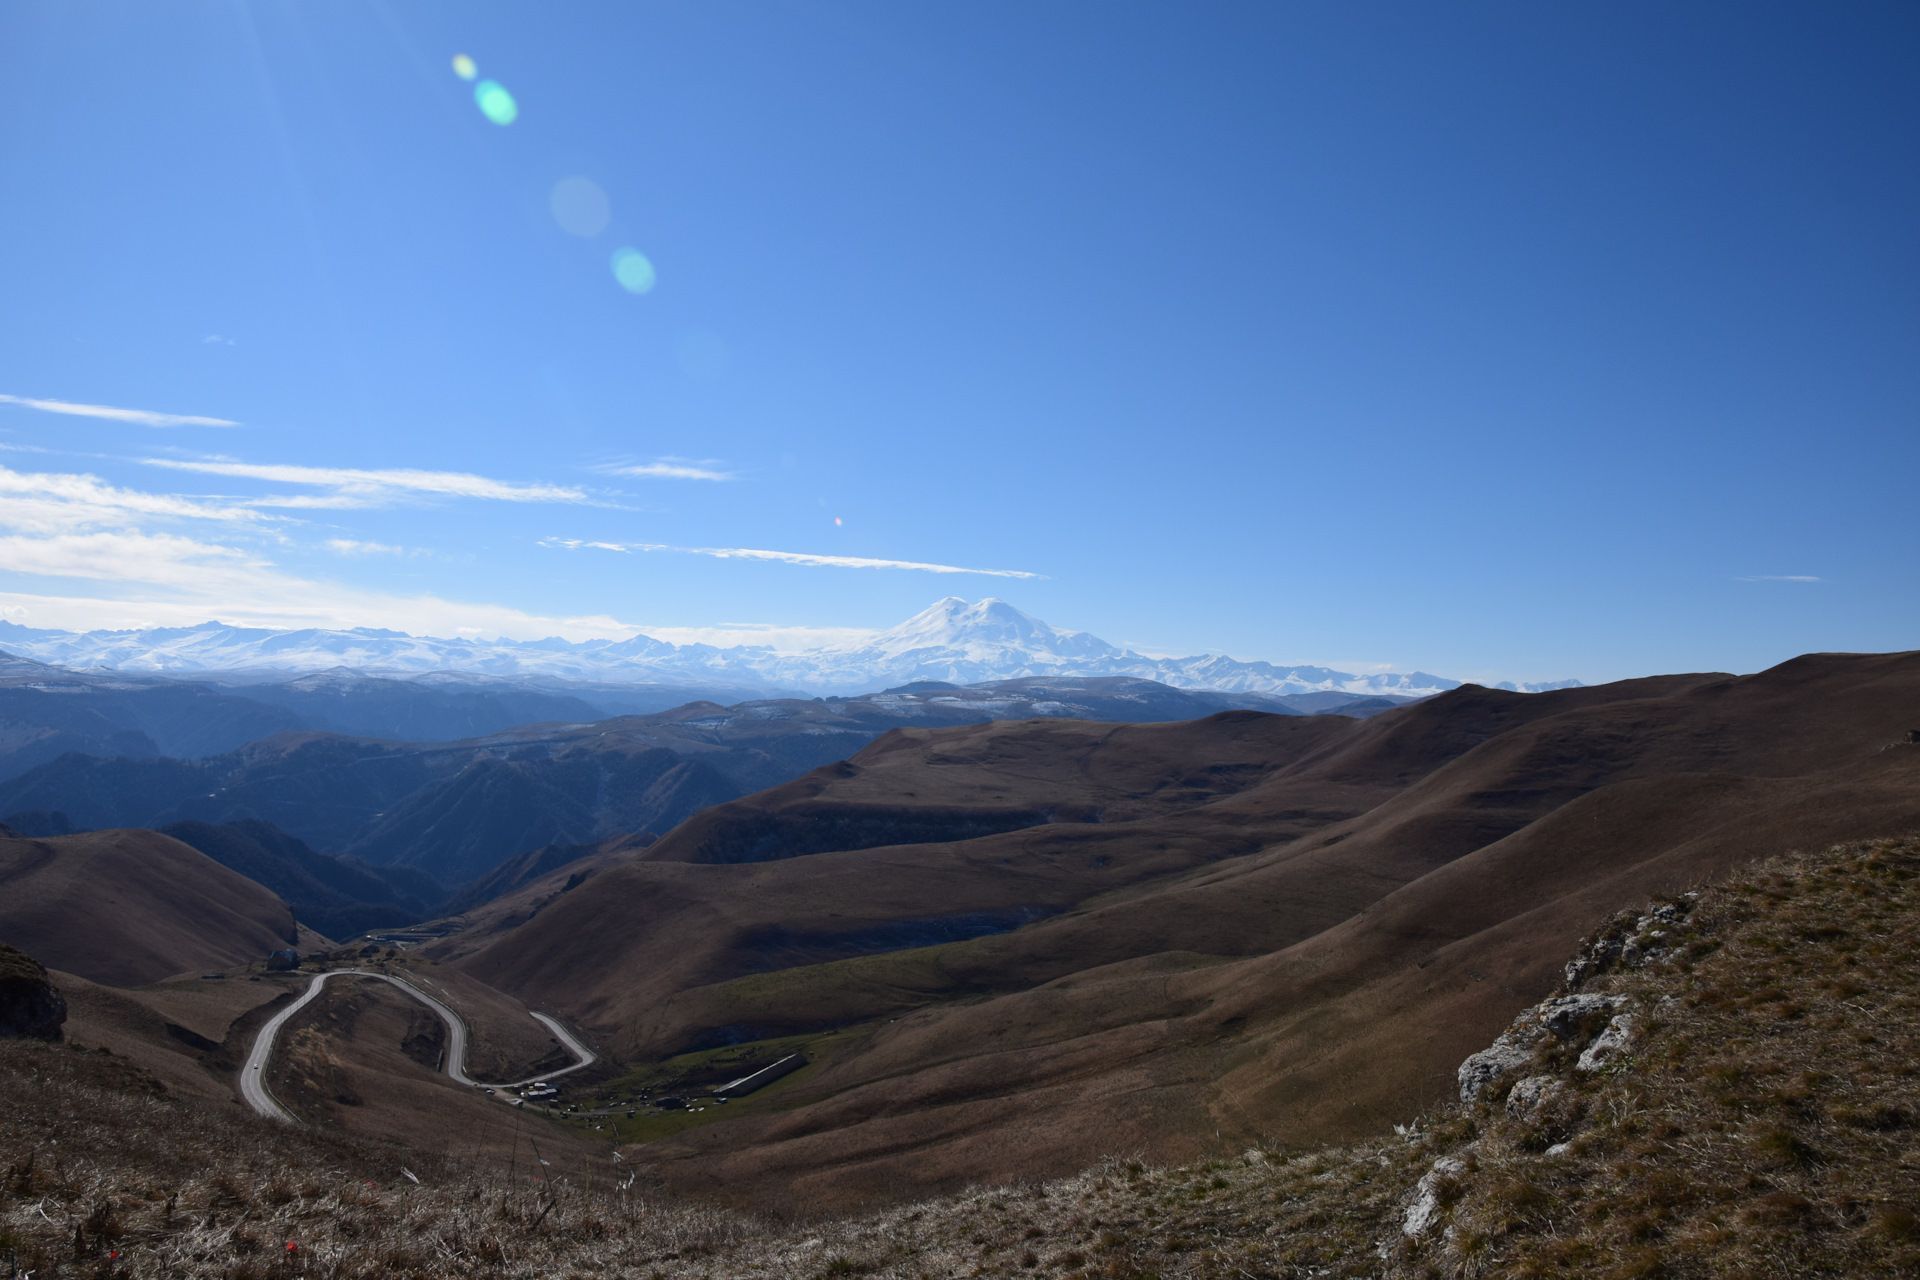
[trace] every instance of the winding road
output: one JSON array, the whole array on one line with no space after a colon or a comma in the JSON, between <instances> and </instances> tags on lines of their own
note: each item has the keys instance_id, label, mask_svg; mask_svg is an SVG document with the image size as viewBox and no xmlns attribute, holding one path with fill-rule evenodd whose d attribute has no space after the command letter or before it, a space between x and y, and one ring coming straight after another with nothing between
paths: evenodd
<instances>
[{"instance_id":1,"label":"winding road","mask_svg":"<svg viewBox=\"0 0 1920 1280\"><path fill-rule=\"evenodd\" d=\"M529 1015L547 1026L578 1060L573 1065L515 1081L495 1084L476 1081L465 1073L468 1033L466 1021L445 1003L391 974L361 969L340 969L317 974L301 996L270 1019L257 1034L240 1076L241 1094L250 1107L263 1117L294 1123L297 1118L272 1096L266 1084L266 1068L279 1032L288 1021L321 993L327 981L337 976L364 976L388 981L432 1010L448 1026L449 1040L445 1071L454 1082L471 1087L502 1090L576 1071L597 1060L597 1055L552 1017L535 1012Z\"/></svg>"}]
</instances>

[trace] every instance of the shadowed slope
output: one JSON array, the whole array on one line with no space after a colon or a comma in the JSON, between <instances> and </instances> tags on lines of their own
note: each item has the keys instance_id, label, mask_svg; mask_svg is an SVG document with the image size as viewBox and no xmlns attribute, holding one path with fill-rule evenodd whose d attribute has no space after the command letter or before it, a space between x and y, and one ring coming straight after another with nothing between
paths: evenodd
<instances>
[{"instance_id":1,"label":"shadowed slope","mask_svg":"<svg viewBox=\"0 0 1920 1280\"><path fill-rule=\"evenodd\" d=\"M294 944L298 935L289 907L271 892L177 840L144 830L112 830L36 840L0 840L0 940L25 950L51 967L114 986L146 983L189 970L258 959L274 949Z\"/></svg>"},{"instance_id":2,"label":"shadowed slope","mask_svg":"<svg viewBox=\"0 0 1920 1280\"><path fill-rule=\"evenodd\" d=\"M1177 1157L1254 1134L1301 1142L1374 1130L1445 1089L1454 1064L1551 985L1555 967L1594 920L1626 901L1783 849L1920 826L1920 748L1880 749L1920 714L1920 655L1811 655L1753 677L1681 676L1527 696L1469 687L1365 721L1283 719L1238 713L1170 726L1012 725L889 734L848 763L701 815L635 860L607 869L464 962L493 985L566 1008L628 1054L654 1057L704 1044L859 1024L860 1043L790 1086L777 1113L742 1115L636 1151L672 1185L735 1197L779 1192L804 1203L893 1194L897 1188L1066 1169L1108 1150L1138 1147ZM960 839L736 862L790 851L779 838L819 814L841 834L923 828L951 814ZM1013 930L901 952L915 926L1017 908L1039 917ZM966 819L1069 808L1101 821L1045 823L971 837Z\"/></svg>"},{"instance_id":3,"label":"shadowed slope","mask_svg":"<svg viewBox=\"0 0 1920 1280\"><path fill-rule=\"evenodd\" d=\"M670 1052L698 1042L733 1019L670 1002L681 993L747 974L899 948L876 944L888 929L986 913L1030 912L1029 920L1079 910L951 958L952 993L1025 987L1088 966L1169 949L1244 956L1286 945L1332 925L1418 872L1514 828L1524 819L1481 813L1423 824L1411 864L1375 867L1363 856L1319 866L1277 915L1264 897L1193 904L1141 886L1170 886L1178 874L1276 846L1306 847L1309 836L1376 808L1437 767L1528 719L1709 679L1680 677L1532 696L1471 688L1367 721L1230 712L1191 722L1145 726L1038 721L888 733L852 759L755 796L708 810L467 962L484 981L566 1006L634 1053ZM795 1005L789 1014L753 1029L806 1025L817 1014ZM462 955L478 939L453 940L438 955ZM810 852L831 836L843 846L831 853ZM988 823L1019 828L976 838Z\"/></svg>"},{"instance_id":4,"label":"shadowed slope","mask_svg":"<svg viewBox=\"0 0 1920 1280\"><path fill-rule=\"evenodd\" d=\"M260 819L245 819L221 826L192 820L161 827L160 833L178 839L263 886L288 903L303 924L330 937L345 938L372 929L414 923L447 898L445 888L433 884L422 897L408 891L415 888L388 869L377 869L346 859L316 853L303 842Z\"/></svg>"}]
</instances>

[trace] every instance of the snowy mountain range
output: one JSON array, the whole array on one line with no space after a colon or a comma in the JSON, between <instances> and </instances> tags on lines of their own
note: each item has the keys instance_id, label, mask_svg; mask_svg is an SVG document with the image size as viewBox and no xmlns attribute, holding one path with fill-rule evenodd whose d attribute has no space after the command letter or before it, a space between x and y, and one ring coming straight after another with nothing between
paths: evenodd
<instances>
[{"instance_id":1,"label":"snowy mountain range","mask_svg":"<svg viewBox=\"0 0 1920 1280\"><path fill-rule=\"evenodd\" d=\"M1323 691L1417 699L1459 686L1459 681L1420 672L1359 675L1321 667L1245 662L1218 655L1157 659L1117 647L1084 632L1059 629L992 597L973 603L949 596L896 626L851 644L787 651L765 646L676 645L641 634L623 641L440 639L375 628L270 630L208 622L191 627L79 633L29 628L0 620L0 650L63 666L182 675L198 672L305 672L345 668L393 675L460 674L482 681L491 678L666 684L717 683L749 689L853 693L929 679L964 684L1042 676L1135 676L1182 688L1289 695ZM1500 687L1527 691L1578 685L1572 681Z\"/></svg>"}]
</instances>

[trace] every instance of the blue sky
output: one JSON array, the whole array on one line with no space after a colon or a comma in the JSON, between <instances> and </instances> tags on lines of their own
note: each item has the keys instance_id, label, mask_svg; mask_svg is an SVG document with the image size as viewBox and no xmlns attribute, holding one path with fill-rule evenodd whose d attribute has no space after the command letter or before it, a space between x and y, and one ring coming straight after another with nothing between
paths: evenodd
<instances>
[{"instance_id":1,"label":"blue sky","mask_svg":"<svg viewBox=\"0 0 1920 1280\"><path fill-rule=\"evenodd\" d=\"M78 627L201 620L382 625L435 634L696 634L751 623L787 640L890 625L942 595L997 595L1040 617L1142 649L1526 679L1761 667L1805 650L1919 647L1920 11L1908 4L1537 5L618 3L15 2L0 16L0 611L28 625ZM513 96L517 118L493 124L451 61L461 53ZM650 291L623 289L612 264L624 248L652 266Z\"/></svg>"}]
</instances>

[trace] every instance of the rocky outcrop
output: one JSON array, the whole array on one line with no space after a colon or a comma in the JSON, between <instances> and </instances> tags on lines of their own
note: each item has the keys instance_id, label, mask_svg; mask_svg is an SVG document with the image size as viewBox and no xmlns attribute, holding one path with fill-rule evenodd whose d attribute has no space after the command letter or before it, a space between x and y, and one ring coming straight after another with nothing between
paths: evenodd
<instances>
[{"instance_id":1,"label":"rocky outcrop","mask_svg":"<svg viewBox=\"0 0 1920 1280\"><path fill-rule=\"evenodd\" d=\"M1420 1180L1402 1219L1402 1233L1409 1237L1422 1236L1437 1222L1445 1205L1454 1197L1460 1177L1467 1171L1467 1162L1460 1155L1441 1156Z\"/></svg>"},{"instance_id":2,"label":"rocky outcrop","mask_svg":"<svg viewBox=\"0 0 1920 1280\"><path fill-rule=\"evenodd\" d=\"M27 954L11 946L0 944L0 1038L28 1038L57 1041L62 1038L62 1026L67 1016L66 1000L52 987L46 968Z\"/></svg>"},{"instance_id":3,"label":"rocky outcrop","mask_svg":"<svg viewBox=\"0 0 1920 1280\"><path fill-rule=\"evenodd\" d=\"M1635 1025L1629 1001L1620 996L1579 993L1580 986L1608 972L1636 969L1672 955L1680 944L1685 925L1700 896L1691 892L1649 905L1644 911L1623 911L1601 928L1565 968L1565 992L1523 1011L1491 1046L1468 1057L1457 1070L1461 1103L1498 1102L1502 1087L1526 1067L1544 1067L1561 1052L1578 1055L1574 1068L1591 1074L1619 1061L1633 1038ZM1512 1086L1507 1109L1517 1115L1533 1110L1550 1090L1552 1075L1534 1074Z\"/></svg>"},{"instance_id":4,"label":"rocky outcrop","mask_svg":"<svg viewBox=\"0 0 1920 1280\"><path fill-rule=\"evenodd\" d=\"M1634 1020L1631 1014L1621 1013L1615 1015L1597 1038L1584 1049L1577 1063L1577 1070L1588 1072L1601 1070L1623 1054L1633 1037Z\"/></svg>"},{"instance_id":5,"label":"rocky outcrop","mask_svg":"<svg viewBox=\"0 0 1920 1280\"><path fill-rule=\"evenodd\" d=\"M1560 1078L1550 1074L1540 1074L1524 1078L1515 1083L1509 1091L1505 1106L1508 1113L1516 1117L1524 1117L1533 1113L1552 1100L1562 1089Z\"/></svg>"},{"instance_id":6,"label":"rocky outcrop","mask_svg":"<svg viewBox=\"0 0 1920 1280\"><path fill-rule=\"evenodd\" d=\"M1497 1086L1518 1070L1535 1064L1558 1045L1577 1050L1606 1037L1615 1023L1621 1023L1627 1002L1623 997L1576 994L1550 998L1524 1011L1490 1047L1472 1055L1461 1064L1457 1074L1462 1102L1469 1105L1483 1098L1493 1100L1498 1094ZM1622 1045L1630 1032L1630 1018L1618 1041ZM1606 1051L1609 1058L1617 1051L1617 1045ZM1586 1066L1583 1054L1582 1069L1597 1069Z\"/></svg>"},{"instance_id":7,"label":"rocky outcrop","mask_svg":"<svg viewBox=\"0 0 1920 1280\"><path fill-rule=\"evenodd\" d=\"M1700 898L1698 892L1688 892L1670 901L1653 903L1643 912L1622 912L1598 932L1592 941L1564 968L1566 989L1574 992L1591 979L1613 970L1638 968L1667 955L1673 949L1682 926Z\"/></svg>"}]
</instances>

